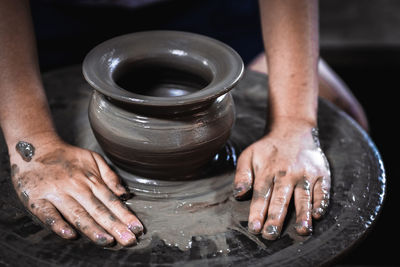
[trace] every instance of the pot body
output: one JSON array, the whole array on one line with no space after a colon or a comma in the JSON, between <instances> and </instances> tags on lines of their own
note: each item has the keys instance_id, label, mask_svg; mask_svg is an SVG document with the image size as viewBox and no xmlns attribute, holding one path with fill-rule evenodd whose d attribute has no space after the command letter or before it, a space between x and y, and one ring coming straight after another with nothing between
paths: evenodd
<instances>
[{"instance_id":1,"label":"pot body","mask_svg":"<svg viewBox=\"0 0 400 267\"><path fill-rule=\"evenodd\" d=\"M135 33L116 37L97 46L87 55L83 63L83 74L94 90L89 107L89 118L94 133L100 145L111 161L126 171L153 179L181 179L194 176L205 166L222 147L229 137L235 116L233 99L228 91L234 88L242 76L244 68L241 58L233 49L218 41L205 36L185 32L163 31Z\"/></svg>"},{"instance_id":2,"label":"pot body","mask_svg":"<svg viewBox=\"0 0 400 267\"><path fill-rule=\"evenodd\" d=\"M94 133L99 144L110 159L118 166L132 173L147 177L159 179L177 179L188 178L199 172L214 156L224 145L229 137L234 123L235 115L234 103L230 93L226 93L206 105L185 113L159 115L158 111L131 109L125 105L121 106L118 102L114 102L97 91L93 91L89 107L89 119Z\"/></svg>"}]
</instances>

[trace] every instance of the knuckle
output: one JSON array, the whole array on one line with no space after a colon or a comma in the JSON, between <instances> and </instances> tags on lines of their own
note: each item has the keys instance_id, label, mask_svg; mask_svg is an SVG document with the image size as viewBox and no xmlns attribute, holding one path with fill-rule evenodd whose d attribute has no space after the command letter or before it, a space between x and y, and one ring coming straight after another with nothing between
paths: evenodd
<instances>
[{"instance_id":1,"label":"knuckle","mask_svg":"<svg viewBox=\"0 0 400 267\"><path fill-rule=\"evenodd\" d=\"M303 193L297 194L295 196L295 200L297 201L295 201L297 205L304 205L310 202L311 200L311 194L309 192L305 191L301 192Z\"/></svg>"},{"instance_id":2,"label":"knuckle","mask_svg":"<svg viewBox=\"0 0 400 267\"><path fill-rule=\"evenodd\" d=\"M274 223L278 221L279 216L276 216L278 215L274 213L270 213L269 215L268 213L267 220L266 224L269 224Z\"/></svg>"},{"instance_id":3,"label":"knuckle","mask_svg":"<svg viewBox=\"0 0 400 267\"><path fill-rule=\"evenodd\" d=\"M281 206L286 205L286 198L280 195L276 196L273 200L273 201L271 205L276 206Z\"/></svg>"},{"instance_id":4,"label":"knuckle","mask_svg":"<svg viewBox=\"0 0 400 267\"><path fill-rule=\"evenodd\" d=\"M265 186L255 188L253 194L253 200L255 201L260 200L264 200L269 198L271 194L271 187L267 185L263 185Z\"/></svg>"},{"instance_id":5,"label":"knuckle","mask_svg":"<svg viewBox=\"0 0 400 267\"><path fill-rule=\"evenodd\" d=\"M75 216L73 217L79 218L88 217L88 214L84 209L80 208L75 208L72 213Z\"/></svg>"},{"instance_id":6,"label":"knuckle","mask_svg":"<svg viewBox=\"0 0 400 267\"><path fill-rule=\"evenodd\" d=\"M100 215L98 216L103 216L107 214L109 214L109 210L106 207L106 206L99 204L100 205L96 205L96 207L94 209L95 213L98 214Z\"/></svg>"},{"instance_id":7,"label":"knuckle","mask_svg":"<svg viewBox=\"0 0 400 267\"><path fill-rule=\"evenodd\" d=\"M268 177L269 177L271 173L273 173L269 167L270 166L263 161L260 161L256 159L257 160L254 160L253 164L255 175L258 178L260 178L264 180Z\"/></svg>"},{"instance_id":8,"label":"knuckle","mask_svg":"<svg viewBox=\"0 0 400 267\"><path fill-rule=\"evenodd\" d=\"M263 187L271 187L274 182L274 175L271 175L272 172L268 171L270 170L265 170L263 174L258 177L258 182L257 184Z\"/></svg>"},{"instance_id":9,"label":"knuckle","mask_svg":"<svg viewBox=\"0 0 400 267\"><path fill-rule=\"evenodd\" d=\"M114 194L112 192L108 192L108 200L111 204L112 205L116 206L117 205L121 202L119 198Z\"/></svg>"},{"instance_id":10,"label":"knuckle","mask_svg":"<svg viewBox=\"0 0 400 267\"><path fill-rule=\"evenodd\" d=\"M42 214L46 215L44 216L49 216L53 215L54 217L55 212L53 208L52 208L47 205L46 205L42 207L41 210Z\"/></svg>"},{"instance_id":11,"label":"knuckle","mask_svg":"<svg viewBox=\"0 0 400 267\"><path fill-rule=\"evenodd\" d=\"M276 176L279 177L285 177L288 173L287 169L285 168L281 168L276 172Z\"/></svg>"},{"instance_id":12,"label":"knuckle","mask_svg":"<svg viewBox=\"0 0 400 267\"><path fill-rule=\"evenodd\" d=\"M90 186L91 185L86 182L91 180L85 178L84 180L82 176L74 176L75 179L71 179L67 187L70 194L71 193L79 192L81 193L77 196L87 196L91 194ZM65 185L60 185L60 186L59 190L62 191L66 189L61 187Z\"/></svg>"},{"instance_id":13,"label":"knuckle","mask_svg":"<svg viewBox=\"0 0 400 267\"><path fill-rule=\"evenodd\" d=\"M88 183L90 188L97 187L99 187L103 185L104 184L102 180L96 175L88 175L90 176L85 175L86 180Z\"/></svg>"}]
</instances>

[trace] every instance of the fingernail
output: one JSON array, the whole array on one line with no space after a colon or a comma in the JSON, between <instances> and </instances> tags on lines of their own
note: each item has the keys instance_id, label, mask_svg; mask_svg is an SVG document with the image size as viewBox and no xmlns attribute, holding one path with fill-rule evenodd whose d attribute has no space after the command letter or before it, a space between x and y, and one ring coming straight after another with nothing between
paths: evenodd
<instances>
[{"instance_id":1,"label":"fingernail","mask_svg":"<svg viewBox=\"0 0 400 267\"><path fill-rule=\"evenodd\" d=\"M134 237L132 233L127 231L123 231L125 232L122 232L120 236L122 238L120 239L129 240L134 238Z\"/></svg>"},{"instance_id":2,"label":"fingernail","mask_svg":"<svg viewBox=\"0 0 400 267\"><path fill-rule=\"evenodd\" d=\"M136 222L129 224L128 227L132 233L133 232L136 235L141 235L143 232L143 226L140 224Z\"/></svg>"},{"instance_id":3,"label":"fingernail","mask_svg":"<svg viewBox=\"0 0 400 267\"><path fill-rule=\"evenodd\" d=\"M303 235L308 235L312 233L313 229L312 230L312 225L307 221L302 221L295 224L294 227L296 230L298 234Z\"/></svg>"},{"instance_id":4,"label":"fingernail","mask_svg":"<svg viewBox=\"0 0 400 267\"><path fill-rule=\"evenodd\" d=\"M130 246L138 244L137 243L136 237L132 234L132 232L125 231L120 234L120 238L128 242L127 243L122 245L126 246Z\"/></svg>"},{"instance_id":5,"label":"fingernail","mask_svg":"<svg viewBox=\"0 0 400 267\"><path fill-rule=\"evenodd\" d=\"M249 232L253 233L254 234L258 234L261 230L261 222L257 220L254 221L249 223L248 228Z\"/></svg>"},{"instance_id":6,"label":"fingernail","mask_svg":"<svg viewBox=\"0 0 400 267\"><path fill-rule=\"evenodd\" d=\"M61 234L66 237L70 237L71 238L75 236L75 232L68 228L64 228L61 230Z\"/></svg>"},{"instance_id":7,"label":"fingernail","mask_svg":"<svg viewBox=\"0 0 400 267\"><path fill-rule=\"evenodd\" d=\"M263 237L270 240L274 240L280 235L278 226L272 225L268 225L265 229L265 233L263 233Z\"/></svg>"},{"instance_id":8,"label":"fingernail","mask_svg":"<svg viewBox=\"0 0 400 267\"><path fill-rule=\"evenodd\" d=\"M320 207L313 209L312 212L313 215L319 217L319 216L323 216L326 212L326 209L324 209Z\"/></svg>"},{"instance_id":9,"label":"fingernail","mask_svg":"<svg viewBox=\"0 0 400 267\"><path fill-rule=\"evenodd\" d=\"M235 187L233 190L233 195L235 198L238 197L239 194L244 190L243 186L238 186L239 187Z\"/></svg>"},{"instance_id":10,"label":"fingernail","mask_svg":"<svg viewBox=\"0 0 400 267\"><path fill-rule=\"evenodd\" d=\"M249 194L243 194L250 191L251 187L251 185L249 184L238 184L237 186L236 184L233 190L233 196L236 198L243 198L247 196Z\"/></svg>"},{"instance_id":11,"label":"fingernail","mask_svg":"<svg viewBox=\"0 0 400 267\"><path fill-rule=\"evenodd\" d=\"M329 204L329 197L325 198L325 199L321 201L320 206L322 209L326 210L328 208Z\"/></svg>"},{"instance_id":12,"label":"fingernail","mask_svg":"<svg viewBox=\"0 0 400 267\"><path fill-rule=\"evenodd\" d=\"M121 191L125 191L123 192L128 193L128 191L126 187L120 184L117 184L117 189Z\"/></svg>"},{"instance_id":13,"label":"fingernail","mask_svg":"<svg viewBox=\"0 0 400 267\"><path fill-rule=\"evenodd\" d=\"M110 244L114 241L114 238L110 236L102 234L97 234L96 237L95 243L100 246L106 246Z\"/></svg>"}]
</instances>

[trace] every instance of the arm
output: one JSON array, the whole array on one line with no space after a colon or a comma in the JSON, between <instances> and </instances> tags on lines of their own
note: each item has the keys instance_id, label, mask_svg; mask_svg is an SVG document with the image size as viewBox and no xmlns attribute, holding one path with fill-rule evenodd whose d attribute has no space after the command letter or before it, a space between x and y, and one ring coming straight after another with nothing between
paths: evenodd
<instances>
[{"instance_id":1,"label":"arm","mask_svg":"<svg viewBox=\"0 0 400 267\"><path fill-rule=\"evenodd\" d=\"M312 217L319 218L326 210L330 187L330 175L328 163L319 146L317 131L317 113L318 79L317 65L319 56L318 45L318 7L317 0L260 0L260 8L262 20L263 37L268 60L269 80L269 131L266 136L247 148L241 155L239 159L235 179L235 197L239 198L244 196L249 189L253 188L253 195L250 208L249 223L249 231L256 233L262 233L265 238L274 239L279 236L291 197L294 193L296 212L296 229L299 234L309 234L312 230Z\"/></svg>"},{"instance_id":2,"label":"arm","mask_svg":"<svg viewBox=\"0 0 400 267\"><path fill-rule=\"evenodd\" d=\"M282 1L266 0L261 0L260 5L262 21L263 37L267 55L270 83L269 118L271 127L276 123L287 118L291 118L303 120L314 127L316 126L316 119L318 88L318 60L319 56L318 21L318 9L317 0L306 0L294 1L286 0Z\"/></svg>"},{"instance_id":3,"label":"arm","mask_svg":"<svg viewBox=\"0 0 400 267\"><path fill-rule=\"evenodd\" d=\"M71 224L99 245L106 245L112 243L115 239L123 245L131 245L136 241L135 234L139 234L143 228L138 220L117 197L127 193L126 189L121 185L117 177L98 154L66 144L57 135L51 118L46 98L40 78L34 36L30 17L29 0L2 0L0 6L0 124L4 134L9 152L11 167L11 178L18 196L28 210L59 235L64 238L74 238L76 233Z\"/></svg>"}]
</instances>

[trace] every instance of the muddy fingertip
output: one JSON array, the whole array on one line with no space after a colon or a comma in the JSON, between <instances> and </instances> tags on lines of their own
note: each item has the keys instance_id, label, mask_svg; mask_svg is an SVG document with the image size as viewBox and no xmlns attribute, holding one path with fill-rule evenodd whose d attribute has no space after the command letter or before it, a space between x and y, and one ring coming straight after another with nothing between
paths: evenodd
<instances>
[{"instance_id":1,"label":"muddy fingertip","mask_svg":"<svg viewBox=\"0 0 400 267\"><path fill-rule=\"evenodd\" d=\"M239 184L235 184L233 190L233 197L238 200L247 199L249 196L250 198L252 186L250 184L240 183Z\"/></svg>"},{"instance_id":2,"label":"muddy fingertip","mask_svg":"<svg viewBox=\"0 0 400 267\"><path fill-rule=\"evenodd\" d=\"M313 230L312 225L307 221L300 221L302 222L297 222L294 226L294 227L296 231L299 235L306 236L312 234Z\"/></svg>"},{"instance_id":3,"label":"muddy fingertip","mask_svg":"<svg viewBox=\"0 0 400 267\"><path fill-rule=\"evenodd\" d=\"M138 222L134 222L128 225L128 229L138 237L142 235L144 232L144 228L142 224Z\"/></svg>"},{"instance_id":4,"label":"muddy fingertip","mask_svg":"<svg viewBox=\"0 0 400 267\"><path fill-rule=\"evenodd\" d=\"M327 210L320 207L317 208L313 209L312 211L312 215L314 219L319 220L325 215L326 211Z\"/></svg>"},{"instance_id":5,"label":"muddy fingertip","mask_svg":"<svg viewBox=\"0 0 400 267\"><path fill-rule=\"evenodd\" d=\"M70 239L75 239L79 236L78 235L72 228L68 227L62 227L64 228L60 229L59 234L62 238L72 240Z\"/></svg>"},{"instance_id":6,"label":"muddy fingertip","mask_svg":"<svg viewBox=\"0 0 400 267\"><path fill-rule=\"evenodd\" d=\"M257 220L254 221L250 222L249 221L248 227L248 231L253 234L260 234L262 227L261 222Z\"/></svg>"},{"instance_id":7,"label":"muddy fingertip","mask_svg":"<svg viewBox=\"0 0 400 267\"><path fill-rule=\"evenodd\" d=\"M115 238L107 234L105 234L99 233L101 234L96 234L95 239L96 240L93 240L96 245L103 247L107 247L111 246L115 244Z\"/></svg>"},{"instance_id":8,"label":"muddy fingertip","mask_svg":"<svg viewBox=\"0 0 400 267\"><path fill-rule=\"evenodd\" d=\"M264 239L271 240L276 240L280 235L280 230L278 226L274 225L269 225L265 227L262 232L262 236Z\"/></svg>"},{"instance_id":9,"label":"muddy fingertip","mask_svg":"<svg viewBox=\"0 0 400 267\"><path fill-rule=\"evenodd\" d=\"M133 246L137 244L137 239L135 235L130 231L125 231L121 233L120 234L120 238L119 242L122 246L127 247Z\"/></svg>"}]
</instances>

